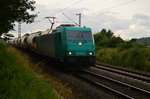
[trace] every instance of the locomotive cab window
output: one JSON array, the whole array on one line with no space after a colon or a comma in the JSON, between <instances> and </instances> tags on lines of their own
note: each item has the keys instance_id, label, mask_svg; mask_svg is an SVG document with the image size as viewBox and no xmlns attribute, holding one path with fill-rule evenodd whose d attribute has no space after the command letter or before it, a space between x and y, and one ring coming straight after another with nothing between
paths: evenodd
<instances>
[{"instance_id":1,"label":"locomotive cab window","mask_svg":"<svg viewBox=\"0 0 150 99\"><path fill-rule=\"evenodd\" d=\"M67 39L70 40L92 40L92 35L91 31L73 31L69 30L71 31L67 31Z\"/></svg>"}]
</instances>

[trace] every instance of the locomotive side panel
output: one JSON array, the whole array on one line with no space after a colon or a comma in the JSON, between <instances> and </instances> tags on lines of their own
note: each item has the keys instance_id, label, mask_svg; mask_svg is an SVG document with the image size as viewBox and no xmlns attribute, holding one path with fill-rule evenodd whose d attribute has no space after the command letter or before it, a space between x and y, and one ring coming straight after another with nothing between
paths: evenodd
<instances>
[{"instance_id":1,"label":"locomotive side panel","mask_svg":"<svg viewBox=\"0 0 150 99\"><path fill-rule=\"evenodd\" d=\"M55 45L54 38L54 34L49 34L45 35L39 36L36 38L36 49L37 53L48 56L53 58L57 57L55 55Z\"/></svg>"},{"instance_id":2,"label":"locomotive side panel","mask_svg":"<svg viewBox=\"0 0 150 99\"><path fill-rule=\"evenodd\" d=\"M55 53L57 58L61 61L63 61L63 57L62 59L63 56L63 52L64 53L62 50L63 48L62 43L62 39L63 39L60 32L54 34L55 36Z\"/></svg>"}]
</instances>

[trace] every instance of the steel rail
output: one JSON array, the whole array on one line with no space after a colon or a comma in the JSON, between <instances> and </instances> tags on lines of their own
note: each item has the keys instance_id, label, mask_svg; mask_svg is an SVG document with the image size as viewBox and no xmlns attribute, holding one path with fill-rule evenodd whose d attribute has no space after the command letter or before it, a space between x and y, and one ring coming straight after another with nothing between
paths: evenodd
<instances>
[{"instance_id":1,"label":"steel rail","mask_svg":"<svg viewBox=\"0 0 150 99\"><path fill-rule=\"evenodd\" d=\"M114 94L118 96L122 99L135 99L125 94L113 89L106 86L95 81L93 81L81 76L78 74L74 75L82 79L83 80L88 82L89 83L95 85L93 86L97 86L103 88L108 91L113 93Z\"/></svg>"},{"instance_id":2,"label":"steel rail","mask_svg":"<svg viewBox=\"0 0 150 99\"><path fill-rule=\"evenodd\" d=\"M144 81L150 83L150 78L149 74L141 73L130 70L125 69L113 66L104 64L96 63L98 64L94 66L92 66L96 68L105 70L119 74L127 76L135 79Z\"/></svg>"},{"instance_id":3,"label":"steel rail","mask_svg":"<svg viewBox=\"0 0 150 99\"><path fill-rule=\"evenodd\" d=\"M150 96L150 92L145 90L131 85L118 81L104 76L91 72L88 70L84 70L84 72L88 73L94 76L99 77L108 81L110 81L114 83L119 84L125 87L129 87L128 88L130 87L130 89L133 89L135 93L135 91L137 91L147 96Z\"/></svg>"}]
</instances>

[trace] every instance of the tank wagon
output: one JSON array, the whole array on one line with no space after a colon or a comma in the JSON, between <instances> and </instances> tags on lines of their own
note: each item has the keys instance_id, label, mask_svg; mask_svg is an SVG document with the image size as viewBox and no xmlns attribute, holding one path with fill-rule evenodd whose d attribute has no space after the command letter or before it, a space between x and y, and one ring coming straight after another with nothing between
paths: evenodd
<instances>
[{"instance_id":1,"label":"tank wagon","mask_svg":"<svg viewBox=\"0 0 150 99\"><path fill-rule=\"evenodd\" d=\"M35 50L36 46L36 41L35 40L37 36L38 38L39 34L40 36L42 32L40 31L38 32L36 32L29 35L28 36L26 39L27 47L31 50Z\"/></svg>"},{"instance_id":2,"label":"tank wagon","mask_svg":"<svg viewBox=\"0 0 150 99\"><path fill-rule=\"evenodd\" d=\"M28 36L26 36L27 44L26 48L29 49L33 50L37 53L53 58L65 64L66 65L62 65L66 67L63 68L71 68L75 69L88 67L94 64L95 64L95 48L94 39L90 28L86 28L76 27L72 25L61 25L58 27L50 33L49 32L46 34L39 33L39 32L31 34ZM23 42L20 43L23 44Z\"/></svg>"},{"instance_id":3,"label":"tank wagon","mask_svg":"<svg viewBox=\"0 0 150 99\"><path fill-rule=\"evenodd\" d=\"M23 48L27 48L27 37L30 35L28 33L26 34L25 35L21 37L21 47Z\"/></svg>"}]
</instances>

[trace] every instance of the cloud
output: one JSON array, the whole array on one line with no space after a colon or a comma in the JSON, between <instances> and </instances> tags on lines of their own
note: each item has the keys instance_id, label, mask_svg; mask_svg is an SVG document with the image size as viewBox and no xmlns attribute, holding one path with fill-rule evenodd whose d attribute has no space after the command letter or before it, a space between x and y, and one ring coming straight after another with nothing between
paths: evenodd
<instances>
[{"instance_id":1,"label":"cloud","mask_svg":"<svg viewBox=\"0 0 150 99\"><path fill-rule=\"evenodd\" d=\"M145 37L149 37L150 35L150 24L149 19L150 21L150 16L149 16L142 14L137 14L133 15L133 17L129 20L127 21L130 21L128 25L127 24L128 28L126 29L119 29L115 31L117 35L119 35L125 39L138 38Z\"/></svg>"},{"instance_id":2,"label":"cloud","mask_svg":"<svg viewBox=\"0 0 150 99\"><path fill-rule=\"evenodd\" d=\"M115 35L120 36L124 39L128 39L126 40L130 39L135 38L147 37L150 36L150 29L148 29L142 26L134 24L129 25L129 28L127 29L121 30L117 30L115 31Z\"/></svg>"},{"instance_id":3,"label":"cloud","mask_svg":"<svg viewBox=\"0 0 150 99\"><path fill-rule=\"evenodd\" d=\"M150 17L146 15L142 14L137 14L132 16L132 18L128 19L120 19L114 16L113 16L108 12L109 13L98 14L97 13L96 17L94 13L92 16L89 17L93 17L93 18L89 24L90 24L93 29L98 31L98 29L102 29L103 28L112 30L115 34L116 36L120 36L124 39L128 39L137 38L146 37L150 36L150 27L149 29L150 25ZM91 25L92 24L94 25Z\"/></svg>"},{"instance_id":4,"label":"cloud","mask_svg":"<svg viewBox=\"0 0 150 99\"><path fill-rule=\"evenodd\" d=\"M133 18L142 20L146 20L150 19L150 16L149 16L142 14L135 14L133 17Z\"/></svg>"},{"instance_id":5,"label":"cloud","mask_svg":"<svg viewBox=\"0 0 150 99\"><path fill-rule=\"evenodd\" d=\"M69 19L62 14L63 13L64 13L77 23L78 23L78 16L75 14L80 13L82 13L82 26L86 26L92 28L93 32L100 32L102 28L108 29L112 30L115 34L115 35L120 36L124 39L138 38L143 37L150 36L150 16L143 14L136 14L132 16L133 17L129 19L125 18L119 18L114 15L115 14L121 14L119 13L114 13L110 11L105 12L101 13L87 13L91 11L87 8L72 8L65 10L63 8L49 9L43 5L39 4L36 4L37 10L36 8L36 13L39 12L38 17L36 18L34 23L30 24L22 24L22 30L23 34L28 32L29 33L36 31L49 29L51 24L50 23L47 19L45 19L46 16L50 16L52 15L56 17L57 17L55 27L60 24L65 22L69 23L73 23ZM17 26L16 29L17 31Z\"/></svg>"},{"instance_id":6,"label":"cloud","mask_svg":"<svg viewBox=\"0 0 150 99\"><path fill-rule=\"evenodd\" d=\"M146 37L150 36L150 27L149 29L150 23L150 17L146 15L142 14L136 14L132 16L133 17L129 19L123 18L125 19L120 19L114 16L113 16L108 12L101 14L93 14L86 19L84 20L88 20L88 24L87 22L85 23L94 29L92 30L99 31L103 28L112 30L115 34L116 36L120 36L124 39L128 39L137 38Z\"/></svg>"},{"instance_id":7,"label":"cloud","mask_svg":"<svg viewBox=\"0 0 150 99\"><path fill-rule=\"evenodd\" d=\"M87 26L91 27L95 32L97 32L101 31L102 28L109 29L114 30L112 31L121 30L128 29L128 27L130 23L130 21L128 20L123 20L119 19L116 17L109 15L109 12L105 12L107 13L93 14L89 15L83 18L84 20L84 22L83 23Z\"/></svg>"},{"instance_id":8,"label":"cloud","mask_svg":"<svg viewBox=\"0 0 150 99\"><path fill-rule=\"evenodd\" d=\"M139 24L148 28L150 28L150 16L142 14L137 14L133 16L133 20L138 24Z\"/></svg>"}]
</instances>

